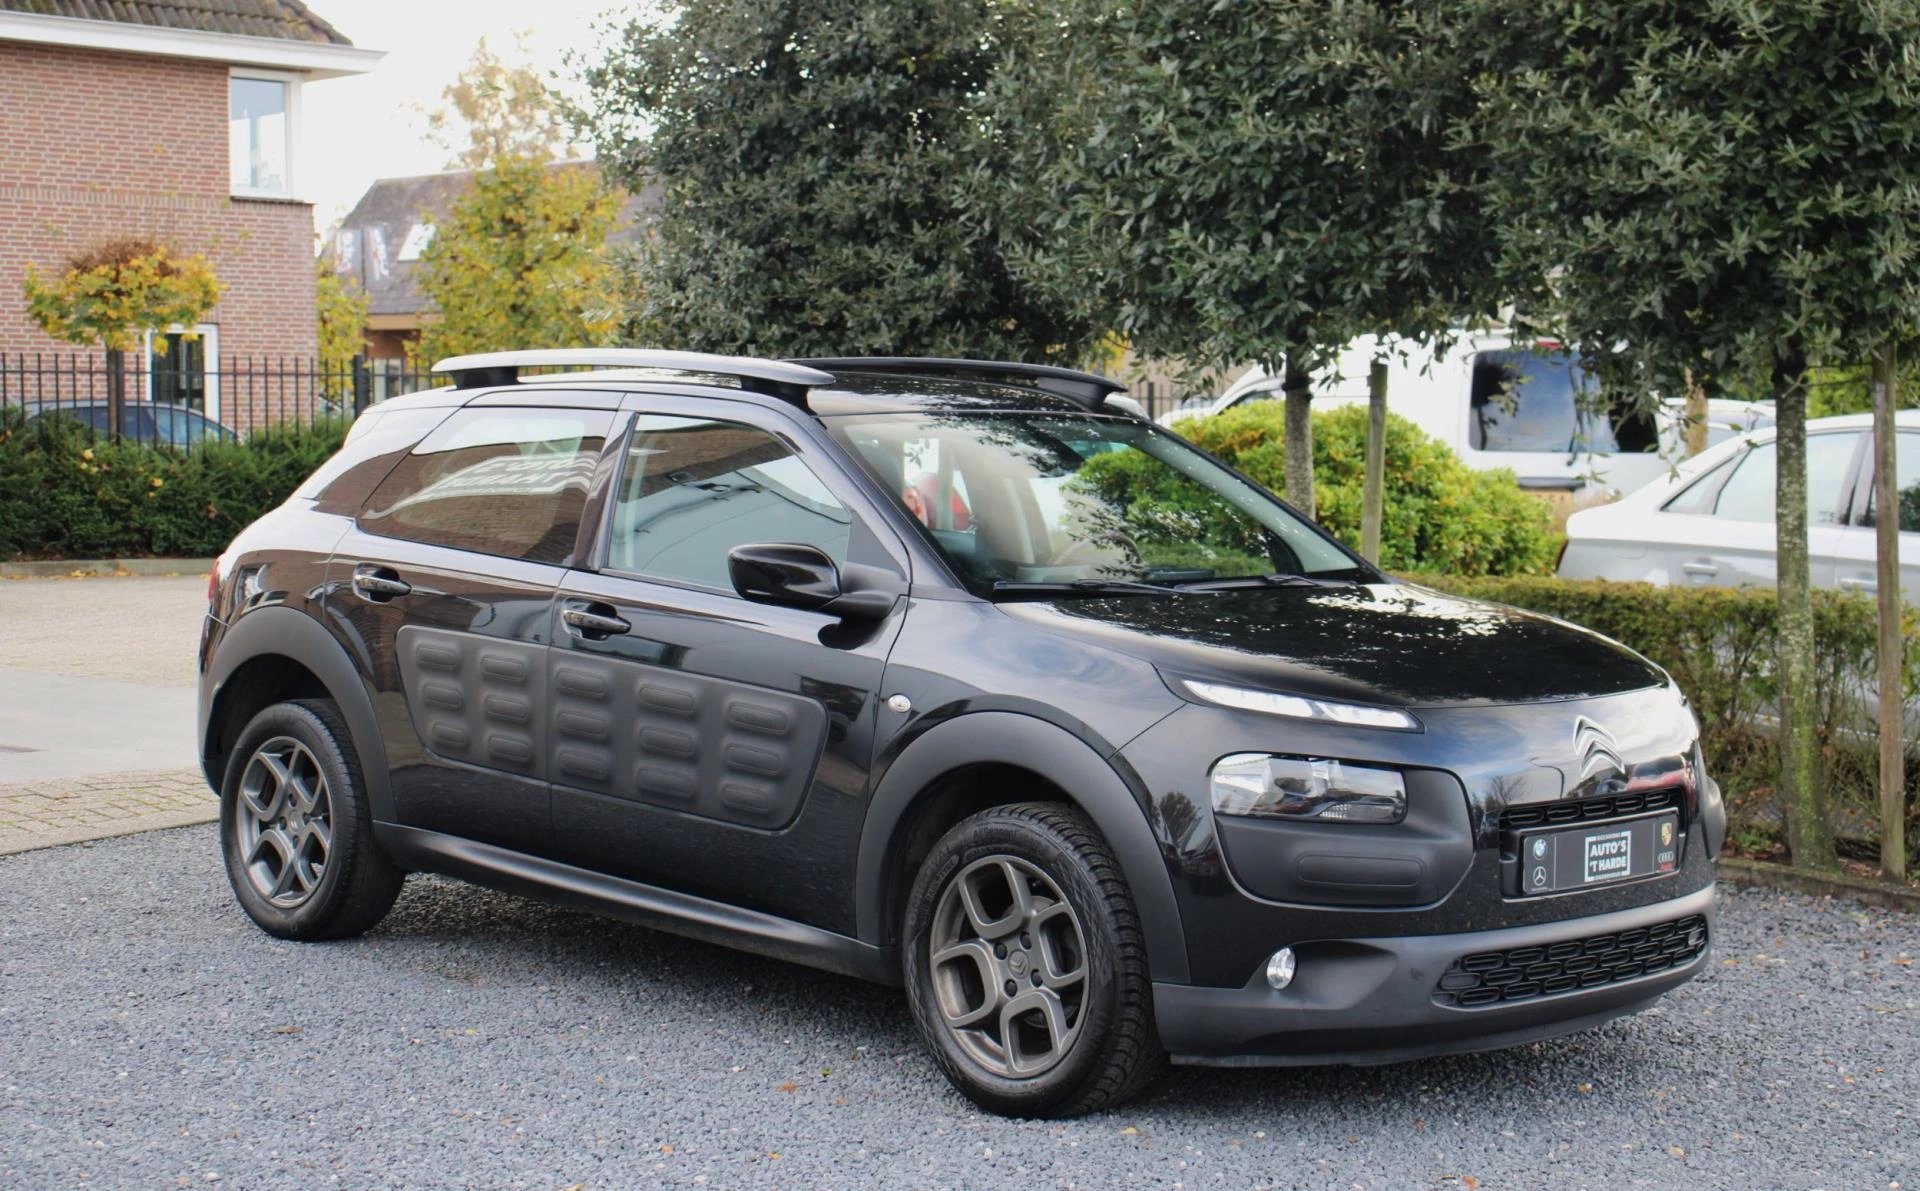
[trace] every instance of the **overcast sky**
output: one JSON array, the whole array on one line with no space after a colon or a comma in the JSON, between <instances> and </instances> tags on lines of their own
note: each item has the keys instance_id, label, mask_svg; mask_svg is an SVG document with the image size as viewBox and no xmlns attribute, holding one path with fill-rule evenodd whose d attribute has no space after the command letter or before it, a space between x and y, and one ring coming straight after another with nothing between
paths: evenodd
<instances>
[{"instance_id":1,"label":"overcast sky","mask_svg":"<svg viewBox=\"0 0 1920 1191\"><path fill-rule=\"evenodd\" d=\"M635 7L619 0L364 0L310 0L311 7L360 47L385 51L386 57L371 74L312 82L303 92L305 136L301 186L314 199L317 228L322 231L346 213L375 178L436 172L446 166L447 152L425 140L426 111L439 106L441 93L467 64L483 35L501 56L511 59L516 31L528 31L529 58L541 71L563 71L568 50L593 50L598 18Z\"/></svg>"}]
</instances>

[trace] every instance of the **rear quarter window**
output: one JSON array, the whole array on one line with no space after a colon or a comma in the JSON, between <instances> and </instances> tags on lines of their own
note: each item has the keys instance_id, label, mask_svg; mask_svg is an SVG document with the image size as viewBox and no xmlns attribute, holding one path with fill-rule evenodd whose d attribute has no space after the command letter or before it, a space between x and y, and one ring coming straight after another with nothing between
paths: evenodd
<instances>
[{"instance_id":1,"label":"rear quarter window","mask_svg":"<svg viewBox=\"0 0 1920 1191\"><path fill-rule=\"evenodd\" d=\"M321 511L354 516L366 505L374 490L403 457L450 414L451 407L381 410L376 407L359 415L344 446L317 469L294 493L294 497L314 500Z\"/></svg>"}]
</instances>

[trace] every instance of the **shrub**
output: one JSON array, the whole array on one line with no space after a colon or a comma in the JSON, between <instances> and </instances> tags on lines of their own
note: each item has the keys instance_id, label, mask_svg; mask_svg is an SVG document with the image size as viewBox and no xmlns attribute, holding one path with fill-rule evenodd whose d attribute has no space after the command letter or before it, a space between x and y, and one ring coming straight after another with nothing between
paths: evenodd
<instances>
[{"instance_id":1,"label":"shrub","mask_svg":"<svg viewBox=\"0 0 1920 1191\"><path fill-rule=\"evenodd\" d=\"M109 442L72 418L43 417L27 423L17 409L0 409L0 558L84 558L130 556L210 556L218 553L241 528L280 503L342 443L347 423L335 421L258 431L244 441L205 443L187 452L159 446Z\"/></svg>"},{"instance_id":2,"label":"shrub","mask_svg":"<svg viewBox=\"0 0 1920 1191\"><path fill-rule=\"evenodd\" d=\"M1387 424L1385 494L1381 544L1381 565L1391 570L1412 569L1462 575L1540 574L1550 569L1558 546L1548 505L1520 489L1512 471L1480 471L1467 467L1450 448L1399 416L1389 415ZM1364 406L1348 405L1314 415L1315 494L1320 523L1351 546L1359 546L1367 417ZM1284 490L1284 409L1281 401L1248 403L1215 416L1181 421L1178 431L1271 490Z\"/></svg>"},{"instance_id":3,"label":"shrub","mask_svg":"<svg viewBox=\"0 0 1920 1191\"><path fill-rule=\"evenodd\" d=\"M1668 671L1691 700L1701 726L1708 770L1724 788L1737 826L1768 829L1780 821L1772 798L1778 767L1777 741L1770 713L1775 695L1777 599L1772 588L1664 588L1641 583L1560 580L1547 577L1469 578L1424 575L1414 580L1455 594L1541 612L1591 628L1634 648ZM1814 592L1819 782L1836 835L1845 840L1872 841L1878 830L1876 727L1869 698L1877 683L1875 607L1871 599L1854 593ZM1920 651L1909 651L1905 661L1905 702L1912 721L1920 695ZM1920 612L1906 608L1905 640L1920 638ZM1920 819L1909 788L1908 838L1920 837Z\"/></svg>"}]
</instances>

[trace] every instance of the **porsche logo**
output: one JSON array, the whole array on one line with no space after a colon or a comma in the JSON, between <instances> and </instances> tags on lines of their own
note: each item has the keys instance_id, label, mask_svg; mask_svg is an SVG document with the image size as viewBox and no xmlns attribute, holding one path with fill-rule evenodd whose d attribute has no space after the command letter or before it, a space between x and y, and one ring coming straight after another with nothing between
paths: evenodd
<instances>
[{"instance_id":1,"label":"porsche logo","mask_svg":"<svg viewBox=\"0 0 1920 1191\"><path fill-rule=\"evenodd\" d=\"M1583 715L1576 718L1572 742L1574 755L1579 761L1579 781L1583 782L1592 777L1610 772L1626 773L1626 766L1618 752L1618 746L1613 736L1593 720Z\"/></svg>"}]
</instances>

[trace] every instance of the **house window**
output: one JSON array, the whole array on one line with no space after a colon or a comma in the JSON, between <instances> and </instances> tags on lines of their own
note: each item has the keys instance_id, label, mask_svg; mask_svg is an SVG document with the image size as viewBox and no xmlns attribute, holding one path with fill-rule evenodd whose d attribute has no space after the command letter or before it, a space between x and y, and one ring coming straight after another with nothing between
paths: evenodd
<instances>
[{"instance_id":1,"label":"house window","mask_svg":"<svg viewBox=\"0 0 1920 1191\"><path fill-rule=\"evenodd\" d=\"M411 225L398 255L398 260L402 262L411 262L418 261L434 237L436 225L428 223L415 222Z\"/></svg>"},{"instance_id":2,"label":"house window","mask_svg":"<svg viewBox=\"0 0 1920 1191\"><path fill-rule=\"evenodd\" d=\"M297 85L288 79L235 74L230 77L229 136L232 193L245 196L288 197L292 194L293 119Z\"/></svg>"},{"instance_id":3,"label":"house window","mask_svg":"<svg viewBox=\"0 0 1920 1191\"><path fill-rule=\"evenodd\" d=\"M218 326L211 324L200 324L190 328L177 326L162 332L149 332L145 339L146 372L151 400L156 404L176 405L198 410L210 419L218 419L220 411L219 374L212 362L218 360Z\"/></svg>"}]
</instances>

